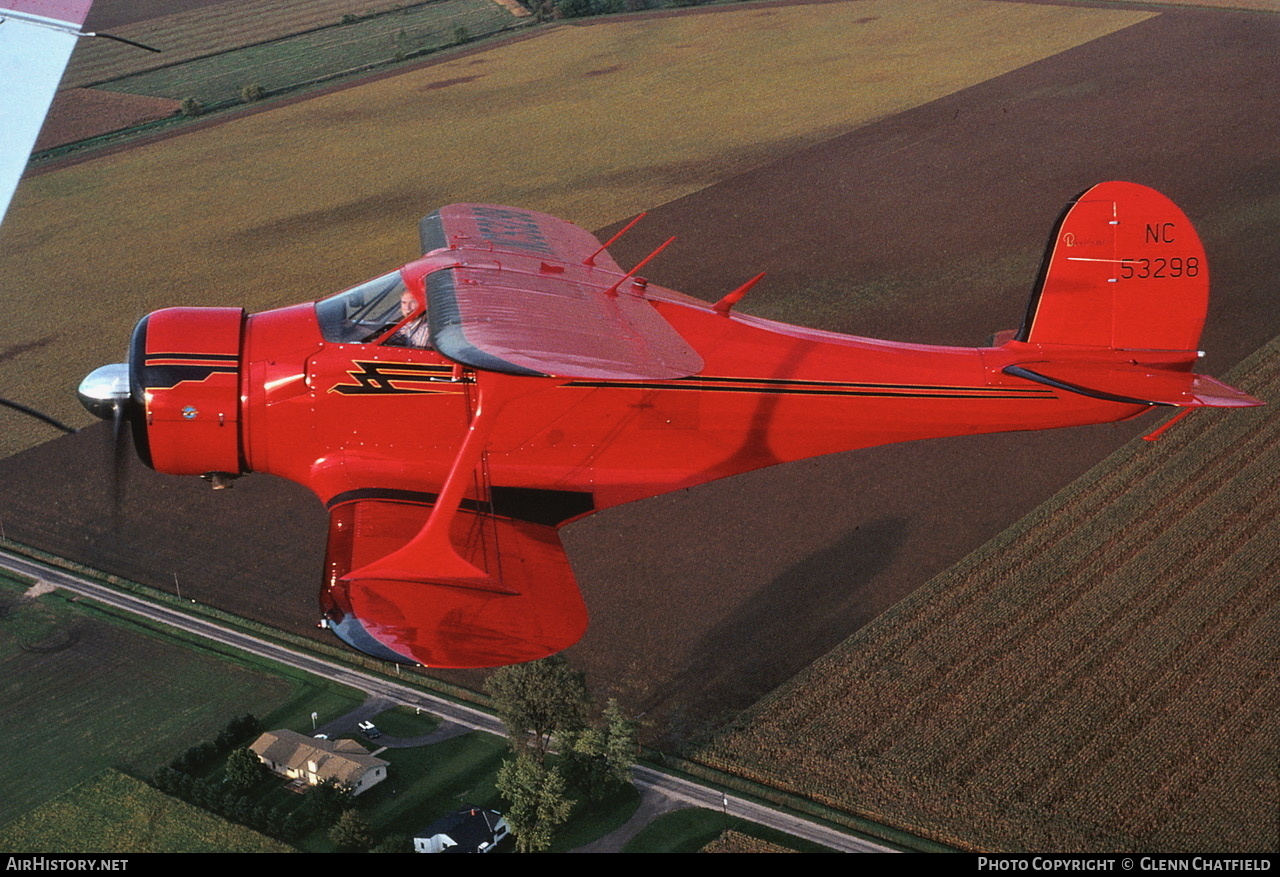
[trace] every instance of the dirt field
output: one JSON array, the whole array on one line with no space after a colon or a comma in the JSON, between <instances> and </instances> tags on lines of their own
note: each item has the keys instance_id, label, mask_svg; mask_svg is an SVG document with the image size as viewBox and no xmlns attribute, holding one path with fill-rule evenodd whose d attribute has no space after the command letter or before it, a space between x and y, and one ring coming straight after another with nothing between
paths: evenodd
<instances>
[{"instance_id":1,"label":"dirt field","mask_svg":"<svg viewBox=\"0 0 1280 877\"><path fill-rule=\"evenodd\" d=\"M175 100L109 92L97 89L73 88L60 91L45 122L36 145L36 151L119 130L126 127L170 116L179 110L180 103Z\"/></svg>"},{"instance_id":2,"label":"dirt field","mask_svg":"<svg viewBox=\"0 0 1280 877\"><path fill-rule=\"evenodd\" d=\"M1280 40L1280 17L1176 9L824 139L765 154L727 179L714 177L660 207L615 252L625 264L674 231L681 238L650 274L664 283L711 299L763 268L773 273L743 304L750 311L862 334L929 342L980 343L994 330L1017 327L1048 229L1066 199L1101 179L1128 178L1161 188L1183 206L1205 238L1215 278L1205 369L1218 375L1280 331L1270 289L1280 258L1271 241L1280 213L1280 185L1273 130L1280 98L1271 70ZM597 515L568 528L563 535L593 617L591 630L570 656L599 686L651 720L650 734L676 746L748 707L912 591L1008 526L1150 423L1136 423L1064 432L968 438L876 449L759 472ZM300 631L313 630L323 516L295 487L247 478L234 491L213 494L196 482L137 473L130 487L126 512L114 534L98 486L100 427L0 460L0 505L7 534L165 586L175 574L202 599ZM353 213L311 210L284 227L266 221L238 241L258 260L287 229L290 240L314 227L336 227L351 241L317 239L327 260L371 261L356 243L369 213L418 211L392 191ZM589 210L603 225L626 215ZM563 170L552 160L541 170L550 182ZM216 195L213 181L193 199ZM602 57L587 71L614 66Z\"/></svg>"}]
</instances>

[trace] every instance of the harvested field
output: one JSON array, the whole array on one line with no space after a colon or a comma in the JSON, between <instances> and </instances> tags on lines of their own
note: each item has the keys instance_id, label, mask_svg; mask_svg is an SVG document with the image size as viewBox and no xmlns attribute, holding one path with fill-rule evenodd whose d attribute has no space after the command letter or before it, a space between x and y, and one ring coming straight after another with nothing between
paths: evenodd
<instances>
[{"instance_id":1,"label":"harvested field","mask_svg":"<svg viewBox=\"0 0 1280 877\"><path fill-rule=\"evenodd\" d=\"M36 145L37 151L119 130L126 127L171 116L178 111L180 104L177 100L116 93L97 89L73 88L60 91L45 122Z\"/></svg>"},{"instance_id":2,"label":"harvested field","mask_svg":"<svg viewBox=\"0 0 1280 877\"><path fill-rule=\"evenodd\" d=\"M1198 416L1155 445L1131 443L1001 536L923 587L742 718L699 756L710 764L965 848L989 851L1257 851L1275 848L1280 789L1280 677L1276 673L1280 635L1280 415L1272 406L1229 417ZM1279 338L1234 371L1232 377L1270 399L1280 398Z\"/></svg>"}]
</instances>

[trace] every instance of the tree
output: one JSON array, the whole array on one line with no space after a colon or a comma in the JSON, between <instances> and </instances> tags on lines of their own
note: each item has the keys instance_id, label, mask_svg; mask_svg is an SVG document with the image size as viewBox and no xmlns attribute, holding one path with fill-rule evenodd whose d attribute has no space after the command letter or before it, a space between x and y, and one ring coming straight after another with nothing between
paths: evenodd
<instances>
[{"instance_id":1,"label":"tree","mask_svg":"<svg viewBox=\"0 0 1280 877\"><path fill-rule=\"evenodd\" d=\"M505 817L516 840L518 852L537 852L547 850L551 845L555 831L568 818L572 805L566 795L564 780L557 770L521 753L511 760L505 761L497 776L497 789L509 803Z\"/></svg>"},{"instance_id":2,"label":"tree","mask_svg":"<svg viewBox=\"0 0 1280 877\"><path fill-rule=\"evenodd\" d=\"M344 811L350 808L352 799L350 790L331 779L326 779L308 790L301 810L312 820L322 826L329 826L336 822Z\"/></svg>"},{"instance_id":3,"label":"tree","mask_svg":"<svg viewBox=\"0 0 1280 877\"><path fill-rule=\"evenodd\" d=\"M215 745L219 751L229 751L236 746L261 733L261 723L251 714L245 714L229 721L219 733L215 741Z\"/></svg>"},{"instance_id":4,"label":"tree","mask_svg":"<svg viewBox=\"0 0 1280 877\"><path fill-rule=\"evenodd\" d=\"M605 759L606 735L596 728L586 728L574 737L571 743L562 747L560 762L567 782L581 793L588 801L597 802L604 800L618 787Z\"/></svg>"},{"instance_id":5,"label":"tree","mask_svg":"<svg viewBox=\"0 0 1280 877\"><path fill-rule=\"evenodd\" d=\"M594 14L594 5L592 0L556 0L556 7L563 16L567 18L584 17Z\"/></svg>"},{"instance_id":6,"label":"tree","mask_svg":"<svg viewBox=\"0 0 1280 877\"><path fill-rule=\"evenodd\" d=\"M228 756L226 763L226 780L229 786L239 792L244 792L256 785L263 777L266 768L256 755L247 748L240 748L232 751Z\"/></svg>"},{"instance_id":7,"label":"tree","mask_svg":"<svg viewBox=\"0 0 1280 877\"><path fill-rule=\"evenodd\" d=\"M576 734L563 746L562 757L566 780L590 800L597 803L631 782L631 771L635 761L637 724L624 715L615 698L610 700L602 716L603 728L588 727Z\"/></svg>"},{"instance_id":8,"label":"tree","mask_svg":"<svg viewBox=\"0 0 1280 877\"><path fill-rule=\"evenodd\" d=\"M571 669L562 656L554 655L538 661L501 668L492 675L486 684L486 689L493 698L498 713L507 729L513 750L518 754L526 753L531 742L537 762L544 762L553 734L575 734L585 726L585 716L590 700L583 674Z\"/></svg>"},{"instance_id":9,"label":"tree","mask_svg":"<svg viewBox=\"0 0 1280 877\"><path fill-rule=\"evenodd\" d=\"M329 838L340 851L366 851L373 843L372 829L367 819L355 809L346 809L330 829L328 833Z\"/></svg>"},{"instance_id":10,"label":"tree","mask_svg":"<svg viewBox=\"0 0 1280 877\"><path fill-rule=\"evenodd\" d=\"M368 850L372 853L413 853L414 849L412 841L408 836L401 834L393 834L385 837Z\"/></svg>"},{"instance_id":11,"label":"tree","mask_svg":"<svg viewBox=\"0 0 1280 877\"><path fill-rule=\"evenodd\" d=\"M616 699L610 698L603 715L605 725L604 732L605 739L604 758L610 773L618 784L629 784L632 780L632 771L635 761L638 744L637 738L638 724L623 713Z\"/></svg>"}]
</instances>

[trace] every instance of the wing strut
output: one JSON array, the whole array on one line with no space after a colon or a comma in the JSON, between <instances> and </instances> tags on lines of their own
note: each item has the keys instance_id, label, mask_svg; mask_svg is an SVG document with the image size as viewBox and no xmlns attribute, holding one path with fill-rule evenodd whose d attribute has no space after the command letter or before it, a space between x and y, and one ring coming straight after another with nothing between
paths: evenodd
<instances>
[{"instance_id":1,"label":"wing strut","mask_svg":"<svg viewBox=\"0 0 1280 877\"><path fill-rule=\"evenodd\" d=\"M518 593L459 555L450 537L452 523L458 511L466 486L486 447L494 425L502 410L509 402L546 388L546 382L496 372L480 371L475 373L478 392L478 405L436 502L422 530L401 548L373 563L346 574L345 580L374 579L441 584L512 594Z\"/></svg>"}]
</instances>

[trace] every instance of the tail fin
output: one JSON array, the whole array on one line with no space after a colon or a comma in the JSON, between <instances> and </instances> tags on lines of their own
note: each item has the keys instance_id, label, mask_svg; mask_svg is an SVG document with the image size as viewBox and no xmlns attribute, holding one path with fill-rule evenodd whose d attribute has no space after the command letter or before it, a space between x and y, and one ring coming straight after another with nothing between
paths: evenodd
<instances>
[{"instance_id":1,"label":"tail fin","mask_svg":"<svg viewBox=\"0 0 1280 877\"><path fill-rule=\"evenodd\" d=\"M1204 249L1190 221L1172 201L1149 187L1115 181L1097 184L1068 205L1051 239L1025 322L1014 341L1034 344L1047 359L1007 366L1004 372L1082 394L1121 402L1154 405L1233 407L1260 405L1260 401L1232 387L1192 371L1207 310L1209 281Z\"/></svg>"},{"instance_id":2,"label":"tail fin","mask_svg":"<svg viewBox=\"0 0 1280 877\"><path fill-rule=\"evenodd\" d=\"M1038 285L1018 340L1030 343L1141 350L1196 351L1207 310L1209 281L1204 249L1190 221L1172 201L1151 188L1132 183L1115 181L1097 184L1068 205L1049 244Z\"/></svg>"}]
</instances>

